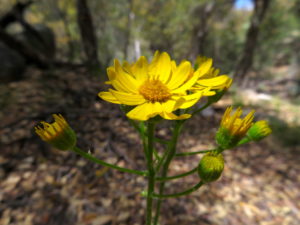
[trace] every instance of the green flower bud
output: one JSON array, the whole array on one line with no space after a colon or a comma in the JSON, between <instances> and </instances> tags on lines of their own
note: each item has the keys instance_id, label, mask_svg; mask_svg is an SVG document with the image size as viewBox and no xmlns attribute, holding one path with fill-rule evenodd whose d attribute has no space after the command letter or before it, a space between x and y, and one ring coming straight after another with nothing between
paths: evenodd
<instances>
[{"instance_id":1,"label":"green flower bud","mask_svg":"<svg viewBox=\"0 0 300 225\"><path fill-rule=\"evenodd\" d=\"M250 139L256 141L258 141L269 135L272 131L268 124L268 122L264 120L262 120L253 124L249 130L248 130L247 134Z\"/></svg>"},{"instance_id":2,"label":"green flower bud","mask_svg":"<svg viewBox=\"0 0 300 225\"><path fill-rule=\"evenodd\" d=\"M210 153L206 153L200 161L198 167L198 172L199 176L203 182L207 183L208 182L212 182L218 179L221 175L224 168L224 160L222 154L214 152L208 152Z\"/></svg>"},{"instance_id":3,"label":"green flower bud","mask_svg":"<svg viewBox=\"0 0 300 225\"><path fill-rule=\"evenodd\" d=\"M43 121L41 123L42 126L39 126L39 125L35 127L35 132L40 136L42 140L50 144L54 147L60 150L68 150L73 148L76 144L76 140L77 140L75 132L71 128L63 117L62 115L53 114L53 118L56 121L50 124Z\"/></svg>"}]
</instances>

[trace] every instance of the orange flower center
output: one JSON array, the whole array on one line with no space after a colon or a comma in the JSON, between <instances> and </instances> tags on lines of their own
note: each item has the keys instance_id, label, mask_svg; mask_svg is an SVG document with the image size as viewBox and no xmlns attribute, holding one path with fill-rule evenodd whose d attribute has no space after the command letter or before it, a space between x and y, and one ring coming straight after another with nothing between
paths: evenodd
<instances>
[{"instance_id":1,"label":"orange flower center","mask_svg":"<svg viewBox=\"0 0 300 225\"><path fill-rule=\"evenodd\" d=\"M146 80L140 87L139 89L139 93L147 100L148 100L152 102L164 102L170 99L171 95L170 90L159 80Z\"/></svg>"}]
</instances>

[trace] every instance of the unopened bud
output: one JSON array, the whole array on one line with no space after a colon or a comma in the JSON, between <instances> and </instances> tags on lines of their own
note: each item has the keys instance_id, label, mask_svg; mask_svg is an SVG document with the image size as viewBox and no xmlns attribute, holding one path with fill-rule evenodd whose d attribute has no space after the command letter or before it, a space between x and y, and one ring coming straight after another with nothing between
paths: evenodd
<instances>
[{"instance_id":1,"label":"unopened bud","mask_svg":"<svg viewBox=\"0 0 300 225\"><path fill-rule=\"evenodd\" d=\"M248 130L247 134L250 139L256 141L258 141L269 135L272 131L268 124L268 122L264 120L262 120L253 124L249 130Z\"/></svg>"},{"instance_id":2,"label":"unopened bud","mask_svg":"<svg viewBox=\"0 0 300 225\"><path fill-rule=\"evenodd\" d=\"M199 176L203 182L208 183L206 182L211 182L217 180L221 175L224 168L224 161L223 157L221 153L211 152L207 153L206 153L200 161L198 167L198 172Z\"/></svg>"}]
</instances>

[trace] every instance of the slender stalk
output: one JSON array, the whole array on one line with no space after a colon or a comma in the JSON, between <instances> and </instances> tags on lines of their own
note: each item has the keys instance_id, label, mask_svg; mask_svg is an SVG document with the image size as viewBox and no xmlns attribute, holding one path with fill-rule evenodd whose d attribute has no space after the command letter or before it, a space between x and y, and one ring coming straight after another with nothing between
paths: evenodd
<instances>
[{"instance_id":1,"label":"slender stalk","mask_svg":"<svg viewBox=\"0 0 300 225\"><path fill-rule=\"evenodd\" d=\"M216 149L204 150L192 152L188 152L180 153L175 154L176 157L183 156L189 156L193 155L206 153L209 152L217 151L221 152L225 150L226 149L224 149L219 146L220 147L214 148ZM243 139L235 146L237 147L250 142L251 140L247 137Z\"/></svg>"},{"instance_id":2,"label":"slender stalk","mask_svg":"<svg viewBox=\"0 0 300 225\"><path fill-rule=\"evenodd\" d=\"M156 160L160 160L161 158L157 150L154 148L153 152Z\"/></svg>"},{"instance_id":3,"label":"slender stalk","mask_svg":"<svg viewBox=\"0 0 300 225\"><path fill-rule=\"evenodd\" d=\"M154 191L155 179L155 171L153 165L153 156L154 142L154 138L155 124L150 121L148 121L148 138L147 153L146 151L147 157L146 155L147 160L148 176L148 181L147 200L146 219L146 225L152 225L152 211L153 197L152 195Z\"/></svg>"},{"instance_id":4,"label":"slender stalk","mask_svg":"<svg viewBox=\"0 0 300 225\"><path fill-rule=\"evenodd\" d=\"M164 140L160 138L155 138L155 141L162 144L167 145L169 144L169 141L168 140Z\"/></svg>"},{"instance_id":5,"label":"slender stalk","mask_svg":"<svg viewBox=\"0 0 300 225\"><path fill-rule=\"evenodd\" d=\"M153 197L161 199L168 198L179 197L185 195L187 195L195 191L201 187L204 183L205 182L200 181L200 182L191 188L186 190L185 191L173 194L165 194L167 195L153 193Z\"/></svg>"},{"instance_id":6,"label":"slender stalk","mask_svg":"<svg viewBox=\"0 0 300 225\"><path fill-rule=\"evenodd\" d=\"M196 110L192 113L192 117L193 116L199 112L203 111L205 109L213 103L209 101L207 103L200 108Z\"/></svg>"},{"instance_id":7,"label":"slender stalk","mask_svg":"<svg viewBox=\"0 0 300 225\"><path fill-rule=\"evenodd\" d=\"M163 165L162 172L162 178L166 177L170 163L176 152L176 147L178 138L184 121L176 121L175 126L173 131L173 135L165 155L164 155L163 159L164 161L162 167ZM156 211L153 225L157 225L159 216L160 214L160 210L162 202L162 199L157 200ZM159 194L162 195L164 191L165 184L165 180L160 183L159 190Z\"/></svg>"},{"instance_id":8,"label":"slender stalk","mask_svg":"<svg viewBox=\"0 0 300 225\"><path fill-rule=\"evenodd\" d=\"M140 125L140 134L142 139L144 154L146 158L146 162L147 160L147 137L146 133L145 126L144 122L141 122Z\"/></svg>"},{"instance_id":9,"label":"slender stalk","mask_svg":"<svg viewBox=\"0 0 300 225\"><path fill-rule=\"evenodd\" d=\"M145 171L141 171L130 169L125 168L114 165L106 162L102 160L96 158L90 154L87 153L79 148L75 146L72 150L73 151L78 154L85 158L94 162L100 165L112 168L122 172L125 172L138 175L147 176L148 173Z\"/></svg>"},{"instance_id":10,"label":"slender stalk","mask_svg":"<svg viewBox=\"0 0 300 225\"><path fill-rule=\"evenodd\" d=\"M242 139L237 145L238 146L245 144L250 142L252 140L248 137L246 137Z\"/></svg>"},{"instance_id":11,"label":"slender stalk","mask_svg":"<svg viewBox=\"0 0 300 225\"><path fill-rule=\"evenodd\" d=\"M197 171L197 167L189 171L178 175L167 177L156 177L156 180L159 181L163 182L166 181L175 179L184 177L192 174L196 172Z\"/></svg>"},{"instance_id":12,"label":"slender stalk","mask_svg":"<svg viewBox=\"0 0 300 225\"><path fill-rule=\"evenodd\" d=\"M179 153L175 154L176 157L181 156L189 156L199 154L210 152L215 151L219 148L215 148L217 149L205 150L204 150L193 152L189 152Z\"/></svg>"}]
</instances>

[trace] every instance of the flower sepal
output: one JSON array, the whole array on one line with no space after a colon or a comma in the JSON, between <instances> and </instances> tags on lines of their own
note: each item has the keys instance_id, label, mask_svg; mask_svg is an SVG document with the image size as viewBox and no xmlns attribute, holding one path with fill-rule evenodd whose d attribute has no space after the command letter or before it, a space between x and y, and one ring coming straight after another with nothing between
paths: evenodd
<instances>
[{"instance_id":1,"label":"flower sepal","mask_svg":"<svg viewBox=\"0 0 300 225\"><path fill-rule=\"evenodd\" d=\"M240 140L241 139L237 136L232 135L227 129L223 128L219 128L219 130L217 131L215 139L216 139L216 143L224 149L229 149L233 148L237 146Z\"/></svg>"}]
</instances>

